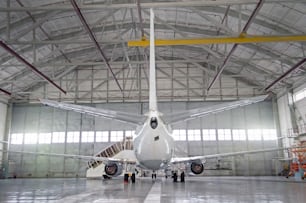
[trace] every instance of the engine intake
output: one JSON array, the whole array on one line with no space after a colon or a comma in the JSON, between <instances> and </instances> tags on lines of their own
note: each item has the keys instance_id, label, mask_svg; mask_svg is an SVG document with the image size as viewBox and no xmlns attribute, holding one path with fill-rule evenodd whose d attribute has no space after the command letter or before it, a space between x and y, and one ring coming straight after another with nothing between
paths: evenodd
<instances>
[{"instance_id":1,"label":"engine intake","mask_svg":"<svg viewBox=\"0 0 306 203\"><path fill-rule=\"evenodd\" d=\"M105 173L109 176L114 177L118 176L122 173L123 167L121 163L109 163L105 165Z\"/></svg>"},{"instance_id":2,"label":"engine intake","mask_svg":"<svg viewBox=\"0 0 306 203\"><path fill-rule=\"evenodd\" d=\"M197 175L201 174L204 170L204 166L203 163L192 162L190 166L190 168L191 172Z\"/></svg>"}]
</instances>

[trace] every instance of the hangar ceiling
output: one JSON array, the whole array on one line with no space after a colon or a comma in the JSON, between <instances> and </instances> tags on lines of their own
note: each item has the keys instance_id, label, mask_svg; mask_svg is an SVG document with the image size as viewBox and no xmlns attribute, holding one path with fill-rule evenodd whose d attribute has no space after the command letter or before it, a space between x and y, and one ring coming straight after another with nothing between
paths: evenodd
<instances>
[{"instance_id":1,"label":"hangar ceiling","mask_svg":"<svg viewBox=\"0 0 306 203\"><path fill-rule=\"evenodd\" d=\"M149 36L149 8L155 8L155 27L156 39L185 39L219 37L238 37L243 31L249 35L280 36L306 36L306 2L301 0L229 0L165 1L131 0L127 1L113 0L48 0L2 0L0 4L0 36L1 40L0 57L0 85L1 97L7 97L13 102L36 102L38 97L65 101L80 102L144 102L148 100L148 62L149 52L148 48L127 46L127 42ZM158 97L160 101L180 101L227 100L263 94L270 92L277 94L289 90L304 83L306 79L303 65L306 60L305 42L300 41L236 44L211 44L207 45L195 44L156 47ZM31 65L26 65L20 57L26 60Z\"/></svg>"}]
</instances>

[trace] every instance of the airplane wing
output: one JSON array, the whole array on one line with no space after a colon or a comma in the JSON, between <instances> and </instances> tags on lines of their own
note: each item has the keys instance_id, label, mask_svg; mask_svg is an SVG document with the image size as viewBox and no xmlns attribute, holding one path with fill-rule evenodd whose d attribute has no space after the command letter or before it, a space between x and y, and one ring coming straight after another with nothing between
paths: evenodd
<instances>
[{"instance_id":1,"label":"airplane wing","mask_svg":"<svg viewBox=\"0 0 306 203\"><path fill-rule=\"evenodd\" d=\"M171 163L174 164L186 162L195 161L204 161L207 159L220 158L234 156L242 155L246 155L258 153L269 152L285 150L287 150L290 148L270 148L268 149L263 149L247 151L232 152L228 153L224 153L208 155L198 156L190 157L186 157L178 158L180 157L175 157L171 159Z\"/></svg>"},{"instance_id":2,"label":"airplane wing","mask_svg":"<svg viewBox=\"0 0 306 203\"><path fill-rule=\"evenodd\" d=\"M9 143L6 141L0 141L0 143L7 144Z\"/></svg>"},{"instance_id":3,"label":"airplane wing","mask_svg":"<svg viewBox=\"0 0 306 203\"><path fill-rule=\"evenodd\" d=\"M44 99L39 99L42 104L66 110L69 110L94 116L117 120L119 121L128 123L136 125L140 125L144 122L146 117L142 115L129 113L115 111L97 108L86 106L77 105L60 102Z\"/></svg>"},{"instance_id":4,"label":"airplane wing","mask_svg":"<svg viewBox=\"0 0 306 203\"><path fill-rule=\"evenodd\" d=\"M46 156L61 157L77 159L88 160L86 161L93 160L105 162L121 162L136 163L136 161L135 160L123 159L111 158L107 157L89 156L82 155L66 154L52 153L48 153L34 152L24 151L8 150L8 151L0 149L0 151L4 152L15 153L27 154L31 155Z\"/></svg>"},{"instance_id":5,"label":"airplane wing","mask_svg":"<svg viewBox=\"0 0 306 203\"><path fill-rule=\"evenodd\" d=\"M185 111L179 112L177 112L170 114L163 115L163 120L164 120L166 124L173 124L179 122L197 118L206 116L228 110L243 106L249 105L255 103L260 102L264 100L269 96L267 95L262 95L264 96L259 96L246 99L237 101L224 103L211 106L207 107L193 109Z\"/></svg>"}]
</instances>

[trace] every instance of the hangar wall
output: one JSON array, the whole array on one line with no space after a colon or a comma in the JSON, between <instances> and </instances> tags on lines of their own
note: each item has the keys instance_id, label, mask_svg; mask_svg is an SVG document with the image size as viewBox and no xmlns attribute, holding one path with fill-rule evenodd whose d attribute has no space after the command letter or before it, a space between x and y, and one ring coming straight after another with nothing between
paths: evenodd
<instances>
[{"instance_id":1,"label":"hangar wall","mask_svg":"<svg viewBox=\"0 0 306 203\"><path fill-rule=\"evenodd\" d=\"M277 102L279 117L280 127L281 125L280 131L281 137L283 137L282 141L284 146L288 147L297 144L293 137L299 134L305 134L306 130L306 92L306 84L305 84L295 89L292 93L285 93L278 97Z\"/></svg>"},{"instance_id":2,"label":"hangar wall","mask_svg":"<svg viewBox=\"0 0 306 203\"><path fill-rule=\"evenodd\" d=\"M72 154L91 155L98 152L112 143L111 141L105 142L82 142L82 134L76 133L75 136L77 140L75 143L68 143L68 134L72 132L105 131L133 131L135 126L101 118L96 118L69 111L60 110L45 106L37 105L26 105L16 104L13 106L11 131L12 135L12 141L11 150L19 150L49 153L65 153ZM276 139L269 140L262 137L262 129L274 129L276 128L272 105L272 102L263 102L255 104L206 117L176 124L172 129L186 129L191 132L195 129L200 129L201 136L201 140L195 141L188 135L186 141L176 141L177 145L176 153L180 156L186 156L210 154L237 151L276 147L278 143ZM84 177L86 170L86 163L81 160L66 158L43 156L37 156L22 154L15 154L11 153L8 158L15 163L15 168L10 172L19 177ZM203 174L214 175L271 175L276 173L275 164L271 159L278 156L277 152L271 153L261 153L248 156L241 156L233 158L222 159L218 166L216 160L209 161L206 167L208 170ZM235 129L242 129L247 133L251 132L260 134L261 139L249 140L232 140L203 140L203 132L201 129L229 129L231 133ZM202 106L217 104L216 102L163 102L159 104L159 110L165 113L185 110ZM106 104L96 104L92 106L108 109L138 113L143 113L147 111L148 107L148 103L108 103ZM40 139L42 135L46 136L53 132L53 135L58 132L63 132L64 139L63 143L54 143L47 139L47 142ZM32 136L35 140L26 140L24 136ZM20 135L24 135L22 139L17 140Z\"/></svg>"},{"instance_id":3,"label":"hangar wall","mask_svg":"<svg viewBox=\"0 0 306 203\"><path fill-rule=\"evenodd\" d=\"M295 106L297 121L298 125L306 125L306 99L301 99L295 102ZM306 88L306 84L304 84L294 90L295 93L299 93L303 92L304 94L304 98L305 98L306 94L305 96Z\"/></svg>"}]
</instances>

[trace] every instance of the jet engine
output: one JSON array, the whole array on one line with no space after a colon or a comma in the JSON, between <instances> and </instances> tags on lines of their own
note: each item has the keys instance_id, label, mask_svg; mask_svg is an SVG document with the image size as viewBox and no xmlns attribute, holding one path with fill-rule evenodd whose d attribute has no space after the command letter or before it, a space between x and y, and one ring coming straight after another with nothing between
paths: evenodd
<instances>
[{"instance_id":1,"label":"jet engine","mask_svg":"<svg viewBox=\"0 0 306 203\"><path fill-rule=\"evenodd\" d=\"M122 173L123 167L121 163L118 163L113 162L106 164L104 169L105 169L106 176L107 175L111 177L115 177L118 176Z\"/></svg>"},{"instance_id":2,"label":"jet engine","mask_svg":"<svg viewBox=\"0 0 306 203\"><path fill-rule=\"evenodd\" d=\"M201 174L204 170L204 164L200 162L191 162L190 165L190 170L193 174L197 175Z\"/></svg>"}]
</instances>

